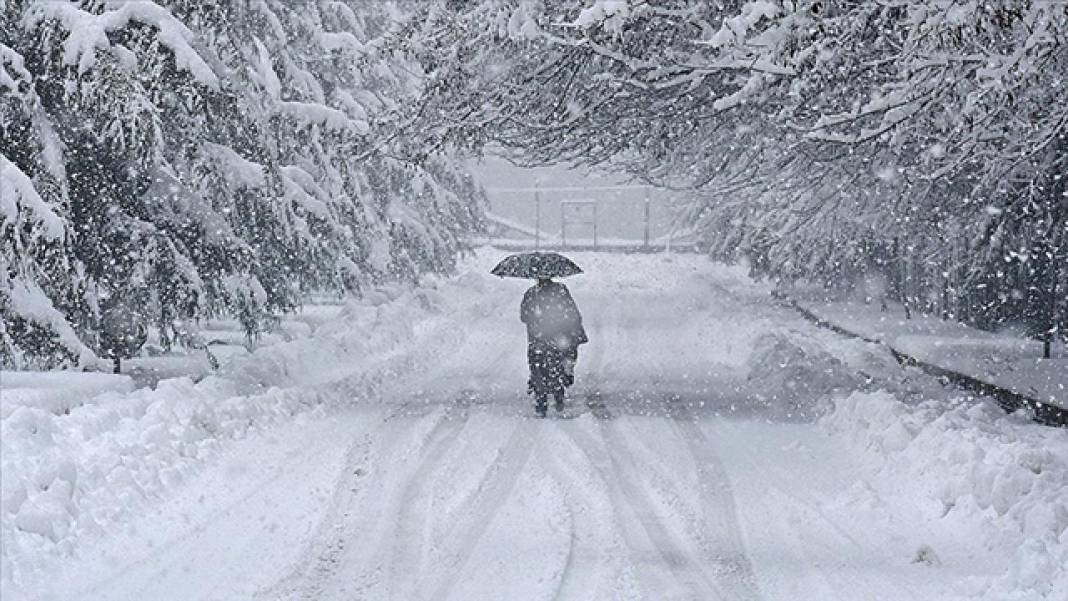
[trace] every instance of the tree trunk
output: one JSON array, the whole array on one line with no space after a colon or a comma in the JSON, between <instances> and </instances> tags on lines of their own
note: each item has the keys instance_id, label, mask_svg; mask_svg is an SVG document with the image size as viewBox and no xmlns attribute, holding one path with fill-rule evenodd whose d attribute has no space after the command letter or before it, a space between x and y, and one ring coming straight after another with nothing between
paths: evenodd
<instances>
[{"instance_id":1,"label":"tree trunk","mask_svg":"<svg viewBox=\"0 0 1068 601\"><path fill-rule=\"evenodd\" d=\"M1049 253L1049 259L1046 271L1046 283L1048 293L1044 301L1047 306L1045 311L1044 330L1042 335L1043 345L1043 358L1050 359L1052 355L1052 342L1057 332L1060 321L1059 300L1067 292L1061 284L1064 269L1063 264L1064 255L1066 254L1056 240L1050 239L1046 246ZM1055 229L1059 215L1059 211L1053 210L1052 215L1054 225L1051 229L1051 238L1057 235Z\"/></svg>"},{"instance_id":2,"label":"tree trunk","mask_svg":"<svg viewBox=\"0 0 1068 601\"><path fill-rule=\"evenodd\" d=\"M910 286L911 277L910 272L909 258L906 245L904 250L901 255L902 269L902 288L901 293L904 310L905 319L911 319Z\"/></svg>"},{"instance_id":3,"label":"tree trunk","mask_svg":"<svg viewBox=\"0 0 1068 601\"><path fill-rule=\"evenodd\" d=\"M950 315L949 284L949 271L943 271L942 276L941 307L941 320L948 320Z\"/></svg>"}]
</instances>

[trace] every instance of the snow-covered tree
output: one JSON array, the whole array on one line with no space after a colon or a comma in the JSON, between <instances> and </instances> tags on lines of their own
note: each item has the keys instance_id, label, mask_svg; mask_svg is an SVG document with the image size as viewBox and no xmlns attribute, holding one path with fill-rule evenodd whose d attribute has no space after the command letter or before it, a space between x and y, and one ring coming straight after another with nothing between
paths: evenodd
<instances>
[{"instance_id":1,"label":"snow-covered tree","mask_svg":"<svg viewBox=\"0 0 1068 601\"><path fill-rule=\"evenodd\" d=\"M453 176L448 159L397 151L408 144L396 124L408 121L423 83L416 64L378 49L379 39L392 33L409 8L388 3L341 2L89 0L58 2L32 1L1 4L4 70L0 72L4 167L4 363L23 364L26 356L53 356L51 364L90 359L106 314L119 305L158 329L165 345L174 340L180 320L226 314L238 315L251 337L277 312L294 308L310 290L358 291L370 282L449 268L460 249L462 234L477 225L482 192ZM56 341L51 347L37 342L43 334L25 331L30 323ZM27 294L40 301L25 309Z\"/></svg>"},{"instance_id":2,"label":"snow-covered tree","mask_svg":"<svg viewBox=\"0 0 1068 601\"><path fill-rule=\"evenodd\" d=\"M0 310L3 316L3 329L0 333L0 349L7 364L48 367L94 360L94 354L82 341L72 325L85 313L84 276L82 266L73 255L72 240L74 234L71 222L66 170L62 157L63 149L52 122L35 90L32 78L21 55L0 41L0 157Z\"/></svg>"},{"instance_id":3,"label":"snow-covered tree","mask_svg":"<svg viewBox=\"0 0 1068 601\"><path fill-rule=\"evenodd\" d=\"M832 283L859 277L866 271L882 271L891 284L889 292L910 307L935 308L990 327L1014 318L1035 322L1035 331L1051 331L1057 321L1029 289L1061 290L1061 268L1047 269L1045 258L1062 256L1065 213L1053 185L1063 172L1063 139L1068 129L1068 105L1062 101L1068 64L1068 4L1051 0L972 2L937 0L827 2L823 0L717 2L590 0L586 2L497 0L458 3L441 0L428 4L401 44L432 74L420 125L429 143L502 147L515 159L531 163L565 161L614 167L650 183L691 190L690 219L708 234L710 246L725 256L748 255L763 272L786 280L805 278ZM1012 290L984 300L1007 261L1017 263L1018 278L998 280Z\"/></svg>"}]
</instances>

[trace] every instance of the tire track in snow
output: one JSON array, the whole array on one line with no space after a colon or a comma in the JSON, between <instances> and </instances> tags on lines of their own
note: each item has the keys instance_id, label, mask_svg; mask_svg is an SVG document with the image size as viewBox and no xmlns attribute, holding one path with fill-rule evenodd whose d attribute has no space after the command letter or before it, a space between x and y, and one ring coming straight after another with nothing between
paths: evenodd
<instances>
[{"instance_id":1,"label":"tire track in snow","mask_svg":"<svg viewBox=\"0 0 1068 601\"><path fill-rule=\"evenodd\" d=\"M363 595L384 585L390 597L405 598L396 591L412 592L413 577L425 566L427 553L418 551L428 542L431 502L430 495L425 492L432 480L431 476L456 443L468 421L470 406L474 400L472 390L462 388L445 404L443 413L430 431L424 435L418 462L408 469L409 476L390 485L383 483L369 485L361 495L352 494L338 503L345 503L345 518L358 511L366 516L357 524L340 524L334 527L332 550L325 554L326 561L333 569L319 572L304 598L317 600L323 597L325 583L338 580L338 569L357 570L353 580L357 585L355 592ZM402 405L397 414L419 407L435 406L434 402L425 396L425 384L441 384L448 377L461 373L466 365L457 362L455 358L477 354L468 351L483 349L483 340L475 339L467 329L444 328L454 350L446 364L440 362L416 380L395 383L380 394L383 398L401 396L417 396L423 401L411 400ZM374 459L378 467L407 465L405 453L398 458L394 449L410 430L420 427L409 420L401 420L378 437L386 443ZM505 355L497 352L488 363L477 365L476 380L484 382L498 374ZM351 565L338 567L346 542L355 542L373 551L351 558ZM363 539L369 535L375 537L369 546Z\"/></svg>"},{"instance_id":2,"label":"tire track in snow","mask_svg":"<svg viewBox=\"0 0 1068 601\"><path fill-rule=\"evenodd\" d=\"M269 599L291 598L312 601L334 598L350 598L374 587L381 579L381 566L372 562L362 561L360 555L379 546L349 546L370 537L377 542L388 541L390 521L386 518L393 509L399 490L406 481L403 474L418 468L418 464L401 472L373 469L369 475L365 473L366 466L374 462L381 468L386 465L405 466L405 457L416 454L421 458L425 456L425 450L438 436L448 419L447 411L438 409L415 415L407 414L414 408L411 402L398 407L382 423L382 427L374 433L377 444L368 444L366 453L353 454L342 473L328 518L324 519L318 535L304 562L298 566L274 589L279 593L264 595ZM355 574L342 574L347 570L360 567L372 565L376 568L370 572L362 571ZM344 575L343 582L338 583L340 575Z\"/></svg>"},{"instance_id":3,"label":"tire track in snow","mask_svg":"<svg viewBox=\"0 0 1068 601\"><path fill-rule=\"evenodd\" d=\"M366 434L362 439L353 441L346 453L343 469L335 487L330 504L303 556L305 559L272 587L258 594L257 598L271 599L292 598L316 598L318 591L313 584L327 581L336 568L337 558L344 551L345 533L345 520L349 514L343 511L356 495L356 489L350 477L359 475L358 468L352 467L365 464L373 442L371 434ZM383 423L389 422L399 409L384 418ZM302 583L306 585L301 595Z\"/></svg>"},{"instance_id":4,"label":"tire track in snow","mask_svg":"<svg viewBox=\"0 0 1068 601\"><path fill-rule=\"evenodd\" d=\"M687 524L686 534L696 544L699 565L712 564L715 568L712 576L705 575L715 582L726 581L730 586L730 598L742 600L755 600L761 598L755 574L745 548L733 495L727 473L709 440L699 426L688 401L675 394L661 395L660 400L679 440L683 441L696 469L699 501L694 513L683 509L683 517ZM660 355L653 365L654 390L660 389L667 358ZM731 297L732 293L720 286L719 298ZM620 436L617 428L613 428L617 440L621 442L627 437ZM646 447L655 457L655 449Z\"/></svg>"},{"instance_id":5,"label":"tire track in snow","mask_svg":"<svg viewBox=\"0 0 1068 601\"><path fill-rule=\"evenodd\" d=\"M694 543L693 556L698 566L715 566L708 570L700 567L705 579L721 590L727 586L725 598L744 600L755 600L761 598L755 574L745 548L733 495L727 473L709 440L698 425L697 418L690 410L692 399L683 399L679 395L660 392L670 358L664 355L653 355L651 364L652 396L664 410L664 415L671 423L678 440L683 442L696 470L698 491L698 507L688 508L683 504L673 504L686 525L683 535ZM707 295L710 300L722 302L721 311L741 302L741 297L712 279L714 294ZM620 447L629 450L627 437L620 432L618 425L604 424L601 429L607 432L606 439L613 438ZM650 472L658 474L663 483L674 480L650 463ZM641 444L653 458L657 451L639 437L635 444Z\"/></svg>"},{"instance_id":6,"label":"tire track in snow","mask_svg":"<svg viewBox=\"0 0 1068 601\"><path fill-rule=\"evenodd\" d=\"M657 546L672 572L694 594L692 599L718 599L747 600L760 598L746 590L737 591L733 580L726 582L720 576L734 576L727 572L708 570L708 565L715 565L703 554L700 546L687 539L687 535L673 532L663 515L657 511L657 505L651 497L650 484L639 475L639 465L631 447L630 439L621 433L617 424L605 422L598 422L606 444L613 454L613 462L622 476L623 488L627 493L627 499L634 504L651 539ZM702 521L691 522L688 535L707 539L708 524ZM685 515L669 517L687 523ZM713 506L718 507L717 500L710 500Z\"/></svg>"},{"instance_id":7,"label":"tire track in snow","mask_svg":"<svg viewBox=\"0 0 1068 601\"><path fill-rule=\"evenodd\" d=\"M398 526L392 536L386 534L392 549L372 556L377 559L390 557L389 598L406 599L426 598L425 589L436 584L438 592L431 599L444 599L455 580L455 572L435 579L428 571L441 572L441 566L431 564L440 549L446 549L442 554L459 564L455 569L460 571L500 506L510 494L534 443L521 421L497 453L497 461L488 466L469 505L457 511L471 517L448 528L444 541L463 539L459 551L448 551L447 546L432 539L434 519L433 475L449 465L448 460L463 461L464 455L452 452L457 445L478 433L466 437L471 408L481 406L480 390L491 391L506 362L512 358L504 342L477 331L468 333L446 360L417 380L401 388L405 393L423 395L425 390L444 385L442 392L453 395L448 412L462 414L463 423L457 424L424 454L422 462L404 486L394 521ZM489 361L470 361L489 357Z\"/></svg>"},{"instance_id":8,"label":"tire track in snow","mask_svg":"<svg viewBox=\"0 0 1068 601\"><path fill-rule=\"evenodd\" d=\"M418 583L416 575L423 574L426 566L426 555L428 524L431 517L431 495L428 491L433 483L432 476L453 447L468 423L469 411L461 410L457 419L447 415L442 422L447 425L435 433L435 439L428 444L418 466L404 484L392 517L389 522L397 526L393 532L387 532L383 541L387 544L377 556L390 559L389 599L412 599Z\"/></svg>"},{"instance_id":9,"label":"tire track in snow","mask_svg":"<svg viewBox=\"0 0 1068 601\"><path fill-rule=\"evenodd\" d=\"M456 584L475 549L498 511L513 491L520 474L528 462L539 437L524 419L519 420L506 442L499 451L498 458L487 471L478 487L478 492L465 509L459 511L465 518L448 529L443 537L445 541L456 541L451 550L446 550L438 568L442 575L431 587L433 594L414 597L436 601L448 599L450 592Z\"/></svg>"},{"instance_id":10,"label":"tire track in snow","mask_svg":"<svg viewBox=\"0 0 1068 601\"><path fill-rule=\"evenodd\" d=\"M915 582L901 576L895 568L902 559L887 551L889 539L870 531L845 529L840 521L827 514L826 491L831 489L816 474L816 480L795 465L783 465L775 455L770 458L760 454L729 451L732 455L731 472L759 474L759 494L746 493L751 500L744 513L762 515L757 536L766 540L774 533L776 562L757 566L773 581L789 578L790 589L804 592L804 598L831 601L851 601L859 597L855 591L866 591L869 598L917 600L959 598L955 595L916 588ZM715 428L722 438L714 438L722 450L744 448L744 440L730 424ZM744 478L739 486L752 488L754 483ZM773 589L782 596L783 586L773 584ZM857 531L868 537L867 541L856 537ZM781 446L771 452L781 452L786 449Z\"/></svg>"},{"instance_id":11,"label":"tire track in snow","mask_svg":"<svg viewBox=\"0 0 1068 601\"><path fill-rule=\"evenodd\" d=\"M620 525L646 599L684 599L701 600L726 598L722 591L700 568L700 559L685 550L685 544L677 540L661 522L661 516L656 514L646 492L638 483L632 471L637 468L624 442L609 433L609 421L597 420L601 441L600 446L593 437L579 429L576 424L562 423L562 427L595 467L608 488L617 520Z\"/></svg>"},{"instance_id":12,"label":"tire track in snow","mask_svg":"<svg viewBox=\"0 0 1068 601\"><path fill-rule=\"evenodd\" d=\"M696 542L701 549L718 568L717 572L735 584L736 599L760 599L761 595L750 559L746 553L733 494L727 474L711 443L687 409L675 398L669 400L675 427L686 444L697 468L701 515L696 516L696 527L691 530L696 536Z\"/></svg>"},{"instance_id":13,"label":"tire track in snow","mask_svg":"<svg viewBox=\"0 0 1068 601\"><path fill-rule=\"evenodd\" d=\"M583 450L577 447L569 437L558 428L553 428L545 432L547 439L537 447L536 458L563 491L571 529L567 559L554 599L563 600L573 599L577 600L615 598L626 598L623 593L635 591L620 590L620 579L610 580L608 571L614 568L622 571L620 566L611 566L611 560L622 557L625 549L608 496L607 485L602 489L595 486L593 482L599 479L581 471L578 467L582 463L564 459L569 455L584 456Z\"/></svg>"}]
</instances>

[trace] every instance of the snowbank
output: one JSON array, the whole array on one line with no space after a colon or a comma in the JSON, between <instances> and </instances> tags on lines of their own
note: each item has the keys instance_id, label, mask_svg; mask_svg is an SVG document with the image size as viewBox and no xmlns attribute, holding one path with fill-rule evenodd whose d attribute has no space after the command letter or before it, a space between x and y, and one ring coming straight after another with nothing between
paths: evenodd
<instances>
[{"instance_id":1,"label":"snowbank","mask_svg":"<svg viewBox=\"0 0 1068 601\"><path fill-rule=\"evenodd\" d=\"M747 377L750 393L766 412L767 417L791 420L804 420L818 418L830 409L829 399L833 396L855 390L863 384L863 380L843 362L824 349L817 341L806 339L797 332L770 332L759 336L748 359L749 373Z\"/></svg>"},{"instance_id":2,"label":"snowbank","mask_svg":"<svg viewBox=\"0 0 1068 601\"><path fill-rule=\"evenodd\" d=\"M2 597L19 596L18 584L56 561L77 551L81 537L109 532L182 483L229 440L310 410L320 410L367 398L391 379L431 365L457 335L448 319L437 319L447 301L437 288L454 288L448 297L469 311L473 296L490 276L471 275L444 283L432 279L422 288L387 287L352 302L323 324L313 336L267 346L245 355L235 355L218 373L196 383L186 377L160 381L156 389L134 389L128 378L78 374L101 379L96 393L63 394L72 374L57 374L55 385L31 399L20 392L8 408L8 377L5 373L5 409L0 428L0 490L0 530L4 543L0 560ZM38 380L51 375L34 373ZM12 375L13 381L30 376Z\"/></svg>"},{"instance_id":3,"label":"snowbank","mask_svg":"<svg viewBox=\"0 0 1068 601\"><path fill-rule=\"evenodd\" d=\"M1068 437L1062 429L1036 426L1014 416L1006 416L993 404L927 402L909 406L885 392L856 392L836 402L835 410L819 422L831 433L849 437L857 448L866 450L870 463L870 481L881 496L909 495L911 504L926 505L932 527L971 532L983 537L986 546L1002 557L1006 572L975 583L974 598L997 600L1062 600L1068 598Z\"/></svg>"},{"instance_id":4,"label":"snowbank","mask_svg":"<svg viewBox=\"0 0 1068 601\"><path fill-rule=\"evenodd\" d=\"M95 372L54 371L50 372L27 372L1 371L0 376L0 419L7 419L18 407L32 407L57 415L63 414L93 398L106 392L131 392L134 388L133 380L129 376Z\"/></svg>"}]
</instances>

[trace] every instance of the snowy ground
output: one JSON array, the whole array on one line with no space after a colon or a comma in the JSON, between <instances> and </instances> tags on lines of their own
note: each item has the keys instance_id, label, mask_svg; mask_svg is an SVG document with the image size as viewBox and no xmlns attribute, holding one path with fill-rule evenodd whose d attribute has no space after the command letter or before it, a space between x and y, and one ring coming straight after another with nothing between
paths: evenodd
<instances>
[{"instance_id":1,"label":"snowy ground","mask_svg":"<svg viewBox=\"0 0 1068 601\"><path fill-rule=\"evenodd\" d=\"M970 376L1043 402L1068 408L1068 354L1062 344L1055 344L1052 358L1042 358L1042 342L1012 332L996 333L983 331L956 322L918 313L906 320L902 306L889 302L887 311L882 311L878 302L829 301L820 299L802 301L801 305L820 318L867 338L885 342L897 350L929 364Z\"/></svg>"},{"instance_id":2,"label":"snowy ground","mask_svg":"<svg viewBox=\"0 0 1068 601\"><path fill-rule=\"evenodd\" d=\"M585 316L591 341L581 352L577 384L566 413L537 421L525 396L524 334L517 314L524 283L485 275L499 253L483 251L455 278L352 303L305 338L272 345L230 362L221 375L201 381L169 380L154 390L112 390L73 405L69 415L21 406L3 420L3 599L121 600L366 599L729 599L804 600L1065 599L1068 591L1068 435L1001 414L992 404L963 403L917 371L901 370L881 348L820 331L774 301L740 272L693 256L576 254L588 274L567 280Z\"/></svg>"}]
</instances>

